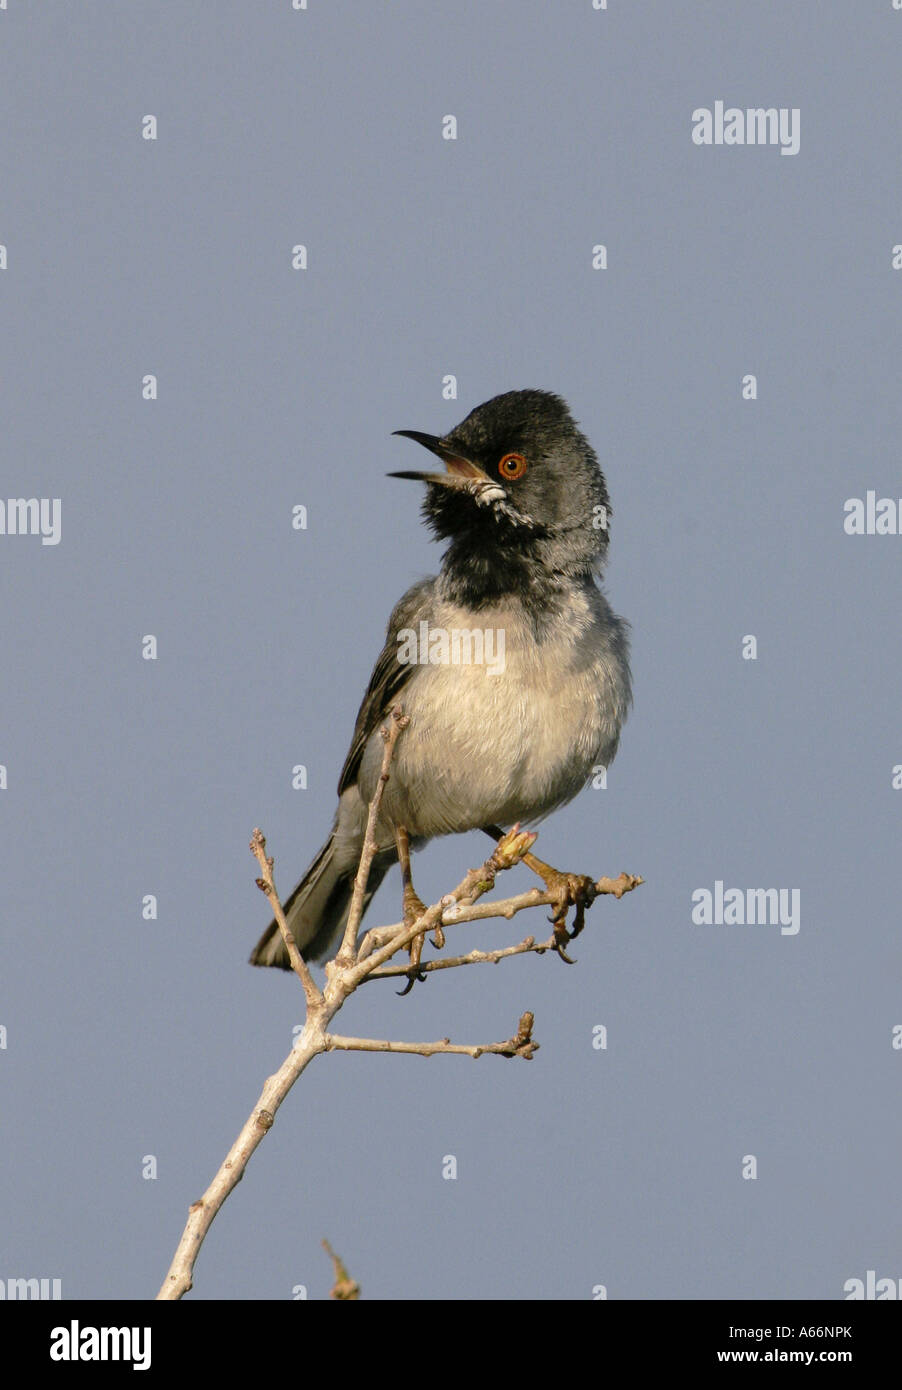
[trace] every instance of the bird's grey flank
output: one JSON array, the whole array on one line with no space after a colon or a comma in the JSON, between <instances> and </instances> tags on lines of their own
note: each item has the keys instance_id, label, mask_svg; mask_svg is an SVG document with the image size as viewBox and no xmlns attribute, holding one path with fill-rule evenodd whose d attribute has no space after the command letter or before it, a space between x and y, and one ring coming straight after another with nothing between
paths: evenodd
<instances>
[{"instance_id":1,"label":"bird's grey flank","mask_svg":"<svg viewBox=\"0 0 902 1390\"><path fill-rule=\"evenodd\" d=\"M378 850L368 878L367 904L391 865L402 858L405 917L418 902L411 886L406 853L441 835L520 824L527 829L578 794L598 765L610 765L631 700L627 623L613 612L597 583L607 557L611 513L607 485L595 453L561 396L535 389L505 392L479 406L444 437L405 430L395 432L422 445L440 460L445 470L394 473L426 484L423 516L437 538L448 542L438 576L415 583L399 601L389 619L385 642L365 693L338 786L339 803L330 835L285 903L286 921L302 953L320 961L328 955L346 923L371 798L375 791L384 752L379 730L394 705L401 705L410 722L397 747L376 825ZM291 968L278 927L271 922L250 957L252 964Z\"/></svg>"}]
</instances>

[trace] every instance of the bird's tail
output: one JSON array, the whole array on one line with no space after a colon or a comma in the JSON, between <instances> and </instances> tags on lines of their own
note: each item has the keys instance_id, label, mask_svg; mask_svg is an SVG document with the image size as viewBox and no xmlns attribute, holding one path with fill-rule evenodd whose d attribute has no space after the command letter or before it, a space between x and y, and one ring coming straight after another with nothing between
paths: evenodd
<instances>
[{"instance_id":1,"label":"bird's tail","mask_svg":"<svg viewBox=\"0 0 902 1390\"><path fill-rule=\"evenodd\" d=\"M336 836L334 832L315 858L305 874L283 905L287 924L302 955L307 959L324 960L340 939L348 920L357 861L351 867L341 864L342 856L336 852ZM250 964L291 969L289 958L277 923L273 920L264 932L250 957ZM396 855L383 853L374 857L370 871L363 906L364 912Z\"/></svg>"}]
</instances>

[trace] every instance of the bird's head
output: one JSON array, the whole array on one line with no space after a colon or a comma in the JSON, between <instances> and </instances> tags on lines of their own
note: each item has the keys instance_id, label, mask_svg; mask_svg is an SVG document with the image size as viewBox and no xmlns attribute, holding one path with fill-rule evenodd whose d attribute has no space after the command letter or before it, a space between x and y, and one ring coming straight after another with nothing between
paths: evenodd
<instances>
[{"instance_id":1,"label":"bird's head","mask_svg":"<svg viewBox=\"0 0 902 1390\"><path fill-rule=\"evenodd\" d=\"M445 471L402 471L391 475L427 483L423 514L437 537L451 539L449 554L457 563L516 565L531 559L556 572L571 573L600 567L607 547L610 510L606 483L594 451L576 424L564 399L552 393L536 389L505 392L476 407L459 425L441 437L403 429L395 432L425 446L445 464Z\"/></svg>"}]
</instances>

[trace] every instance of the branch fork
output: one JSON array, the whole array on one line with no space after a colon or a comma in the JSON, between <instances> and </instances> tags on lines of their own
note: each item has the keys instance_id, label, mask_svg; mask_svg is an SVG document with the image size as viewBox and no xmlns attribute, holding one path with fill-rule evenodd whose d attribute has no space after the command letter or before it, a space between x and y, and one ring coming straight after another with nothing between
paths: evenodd
<instances>
[{"instance_id":1,"label":"branch fork","mask_svg":"<svg viewBox=\"0 0 902 1390\"><path fill-rule=\"evenodd\" d=\"M511 919L523 909L547 904L553 908L551 937L538 943L532 935L509 947L417 962L417 976L473 964L496 963L517 955L554 951L569 963L564 947L583 929L584 911L598 895L620 897L642 884L641 877L622 872L616 879L559 874L545 893L536 888L500 901L480 904L479 899L493 888L497 877L527 856L537 836L516 826L498 839L493 852L482 865L470 870L455 889L410 921L366 932L358 949L357 940L371 865L378 848L374 834L395 748L410 720L395 706L381 731L384 747L380 776L368 811L367 825L345 933L334 960L326 964L326 988L319 989L289 930L273 878L274 860L266 855L266 838L256 828L249 845L261 871L255 882L267 898L305 996L306 1016L302 1031L277 1071L266 1080L259 1099L204 1195L192 1204L169 1271L156 1298L176 1301L191 1289L196 1258L215 1215L242 1177L253 1152L274 1123L276 1113L296 1080L315 1056L331 1051L364 1051L424 1056L455 1054L478 1058L486 1054L531 1060L540 1045L533 1038L534 1014L522 1013L514 1036L500 1043L454 1044L446 1037L434 1042L404 1042L341 1036L327 1031L332 1018L362 982L411 975L411 966L389 965L390 959L430 930L437 950L445 945L444 929L487 918ZM335 1264L337 1298L355 1298L359 1290L327 1246ZM557 880L572 880L570 899L577 906L572 928L568 932L565 921L567 906Z\"/></svg>"}]
</instances>

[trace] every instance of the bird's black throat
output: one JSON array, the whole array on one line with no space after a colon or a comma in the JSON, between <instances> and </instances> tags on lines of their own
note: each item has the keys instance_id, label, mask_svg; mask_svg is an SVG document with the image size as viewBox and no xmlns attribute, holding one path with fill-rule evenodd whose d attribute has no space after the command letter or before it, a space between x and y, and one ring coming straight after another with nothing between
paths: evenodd
<instances>
[{"instance_id":1,"label":"bird's black throat","mask_svg":"<svg viewBox=\"0 0 902 1390\"><path fill-rule=\"evenodd\" d=\"M447 598L474 612L510 599L519 602L539 626L554 618L560 595L575 583L591 583L593 573L600 568L607 544L607 534L592 529L591 524L566 527L544 524L495 502L480 503L467 493L430 484L424 499L422 515L437 538L451 541L442 560L441 582Z\"/></svg>"}]
</instances>

